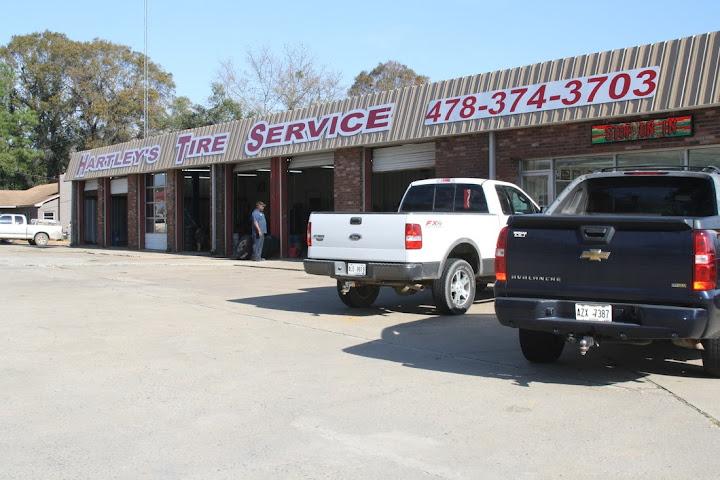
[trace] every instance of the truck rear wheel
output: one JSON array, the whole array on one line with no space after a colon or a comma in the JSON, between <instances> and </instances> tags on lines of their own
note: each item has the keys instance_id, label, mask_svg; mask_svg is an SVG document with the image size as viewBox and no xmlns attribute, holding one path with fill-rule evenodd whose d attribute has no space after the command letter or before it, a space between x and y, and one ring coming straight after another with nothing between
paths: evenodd
<instances>
[{"instance_id":1,"label":"truck rear wheel","mask_svg":"<svg viewBox=\"0 0 720 480\"><path fill-rule=\"evenodd\" d=\"M703 367L706 373L716 377L720 376L720 339L709 339L701 340L704 348L702 352Z\"/></svg>"},{"instance_id":2,"label":"truck rear wheel","mask_svg":"<svg viewBox=\"0 0 720 480\"><path fill-rule=\"evenodd\" d=\"M34 240L35 244L39 246L44 246L48 244L49 238L47 234L42 232L35 234Z\"/></svg>"},{"instance_id":3,"label":"truck rear wheel","mask_svg":"<svg viewBox=\"0 0 720 480\"><path fill-rule=\"evenodd\" d=\"M364 285L356 287L351 287L347 293L344 296L341 291L343 285L343 281L337 281L337 288L338 294L342 302L349 307L354 308L363 308L371 306L378 296L380 287L376 285Z\"/></svg>"},{"instance_id":4,"label":"truck rear wheel","mask_svg":"<svg viewBox=\"0 0 720 480\"><path fill-rule=\"evenodd\" d=\"M450 258L446 263L441 277L433 281L432 291L434 303L441 314L452 314L457 315L465 313L473 303L475 296L475 275L473 270L469 263L464 260L455 258Z\"/></svg>"},{"instance_id":5,"label":"truck rear wheel","mask_svg":"<svg viewBox=\"0 0 720 480\"><path fill-rule=\"evenodd\" d=\"M525 358L529 361L535 363L551 363L557 360L561 356L565 343L565 339L561 336L546 332L523 329L519 329L519 339L522 352Z\"/></svg>"}]
</instances>

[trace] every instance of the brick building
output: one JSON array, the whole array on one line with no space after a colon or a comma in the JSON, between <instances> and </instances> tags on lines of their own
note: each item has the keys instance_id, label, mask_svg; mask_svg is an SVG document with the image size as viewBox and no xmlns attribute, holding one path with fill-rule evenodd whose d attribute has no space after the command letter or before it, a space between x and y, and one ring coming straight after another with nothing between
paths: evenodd
<instances>
[{"instance_id":1,"label":"brick building","mask_svg":"<svg viewBox=\"0 0 720 480\"><path fill-rule=\"evenodd\" d=\"M599 168L644 165L720 166L720 31L688 38L575 57L321 104L299 110L189 130L73 154L66 177L72 181L73 243L175 252L205 250L230 257L239 239L250 232L249 215L258 199L267 203L266 214L279 256L303 254L306 221L311 211L394 211L409 181L434 177L472 177L495 178L516 183L545 206L575 177Z\"/></svg>"}]
</instances>

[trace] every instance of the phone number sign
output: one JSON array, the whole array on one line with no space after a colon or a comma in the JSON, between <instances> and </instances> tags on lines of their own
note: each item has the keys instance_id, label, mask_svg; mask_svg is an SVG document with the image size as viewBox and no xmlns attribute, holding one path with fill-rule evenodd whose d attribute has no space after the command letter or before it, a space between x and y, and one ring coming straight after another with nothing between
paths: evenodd
<instances>
[{"instance_id":1,"label":"phone number sign","mask_svg":"<svg viewBox=\"0 0 720 480\"><path fill-rule=\"evenodd\" d=\"M473 94L457 97L433 100L429 103L425 119L425 125L432 125L516 114L531 113L573 107L654 97L656 92L660 67L655 66L571 79Z\"/></svg>"}]
</instances>

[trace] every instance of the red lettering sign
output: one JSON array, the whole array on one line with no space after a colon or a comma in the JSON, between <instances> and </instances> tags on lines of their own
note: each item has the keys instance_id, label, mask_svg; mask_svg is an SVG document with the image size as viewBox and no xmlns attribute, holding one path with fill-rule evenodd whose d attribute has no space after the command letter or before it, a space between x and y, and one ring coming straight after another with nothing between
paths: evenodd
<instances>
[{"instance_id":1,"label":"red lettering sign","mask_svg":"<svg viewBox=\"0 0 720 480\"><path fill-rule=\"evenodd\" d=\"M178 150L175 162L176 165L181 165L186 158L191 158L224 154L227 146L227 141L229 137L229 132L201 137L196 137L191 133L179 135L176 144Z\"/></svg>"},{"instance_id":2,"label":"red lettering sign","mask_svg":"<svg viewBox=\"0 0 720 480\"><path fill-rule=\"evenodd\" d=\"M257 155L262 149L270 147L316 141L322 138L334 138L339 134L343 136L353 136L358 134L389 130L391 122L394 103L385 105L375 106L366 109L358 109L343 113L336 113L317 118L308 118L290 122L270 125L265 122L259 122L251 127L245 146L245 153L250 156Z\"/></svg>"}]
</instances>

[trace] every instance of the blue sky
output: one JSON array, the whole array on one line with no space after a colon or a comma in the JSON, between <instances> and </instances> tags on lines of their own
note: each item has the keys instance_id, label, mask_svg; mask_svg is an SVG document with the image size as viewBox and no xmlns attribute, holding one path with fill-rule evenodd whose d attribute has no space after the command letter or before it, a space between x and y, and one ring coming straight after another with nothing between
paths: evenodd
<instances>
[{"instance_id":1,"label":"blue sky","mask_svg":"<svg viewBox=\"0 0 720 480\"><path fill-rule=\"evenodd\" d=\"M542 2L466 0L424 1L288 1L241 2L234 0L149 0L148 54L151 60L173 75L177 95L188 96L194 103L205 103L220 62L229 58L240 66L247 49L268 44L279 54L284 44L305 43L315 55L319 63L341 72L345 86L349 87L357 74L388 60L396 60L436 81L526 65L543 61L668 40L720 30L720 4L717 0L695 1L629 1L623 0L586 2L549 0ZM47 30L63 33L73 40L84 41L100 38L143 52L144 48L144 0L105 1L73 0L39 0L24 2L5 0L0 18L0 44L6 45L12 36Z\"/></svg>"}]
</instances>

